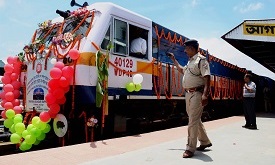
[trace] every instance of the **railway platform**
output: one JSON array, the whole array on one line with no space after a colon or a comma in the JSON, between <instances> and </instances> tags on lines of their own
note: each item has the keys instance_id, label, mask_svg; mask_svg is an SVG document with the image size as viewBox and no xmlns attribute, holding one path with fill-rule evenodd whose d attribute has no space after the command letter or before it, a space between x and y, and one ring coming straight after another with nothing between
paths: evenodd
<instances>
[{"instance_id":1,"label":"railway platform","mask_svg":"<svg viewBox=\"0 0 275 165\"><path fill-rule=\"evenodd\" d=\"M13 164L44 165L49 164L53 165L57 164L72 165L78 164L85 165L166 165L166 164L173 165L187 164L198 165L202 164L227 165L256 165L261 164L270 165L275 163L275 114L258 114L257 117L258 130L251 130L240 127L244 124L244 119L241 115L207 122L204 123L208 134L214 146L203 152L197 151L194 157L187 159L181 158L185 148L187 133L187 126L180 127L138 135L100 141L50 149L10 155L0 157L0 164Z\"/></svg>"}]
</instances>

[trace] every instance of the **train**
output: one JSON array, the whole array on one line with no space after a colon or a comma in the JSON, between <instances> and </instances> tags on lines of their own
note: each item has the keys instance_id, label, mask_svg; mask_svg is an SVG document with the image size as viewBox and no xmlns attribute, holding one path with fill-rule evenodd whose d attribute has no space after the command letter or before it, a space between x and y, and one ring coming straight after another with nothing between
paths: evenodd
<instances>
[{"instance_id":1,"label":"train","mask_svg":"<svg viewBox=\"0 0 275 165\"><path fill-rule=\"evenodd\" d=\"M60 113L67 119L67 132L61 139L55 136L53 130L48 134L46 139L56 139L44 141L54 146L75 144L117 137L137 134L184 125L189 121L185 109L185 92L181 83L183 75L179 73L170 59L166 54L167 51L174 53L176 58L182 66L187 64L188 58L184 51L184 42L190 39L167 28L141 15L109 2L88 4L84 4L74 11L56 11L61 16L52 20L48 20L40 24L33 34L30 44L26 45L23 52L19 54L22 64L20 75L21 91L26 127L33 117L50 110L50 100L46 98L51 89L50 82L52 78L51 71L55 66L55 62L60 62L69 67L73 68L74 72L64 96L64 102L60 104ZM199 47L199 52L206 57L210 65L211 77L209 103L205 108L202 118L204 121L242 114L242 101L243 81L244 75L250 71L213 56L205 49ZM147 46L146 56L138 57L132 56L130 52L130 43L138 35L146 40ZM254 75L254 80L257 85L257 97L261 98L263 88L266 84L274 91L274 81L266 77ZM132 82L136 74L143 78L138 90L127 90L127 85ZM105 71L100 67L105 67L108 73L104 77L104 83L99 83L100 76L99 72ZM70 54L71 49L79 51L79 57L73 58ZM104 92L102 101L97 107L99 91ZM257 103L260 111L263 103L261 99ZM73 5L77 4L73 1Z\"/></svg>"}]
</instances>

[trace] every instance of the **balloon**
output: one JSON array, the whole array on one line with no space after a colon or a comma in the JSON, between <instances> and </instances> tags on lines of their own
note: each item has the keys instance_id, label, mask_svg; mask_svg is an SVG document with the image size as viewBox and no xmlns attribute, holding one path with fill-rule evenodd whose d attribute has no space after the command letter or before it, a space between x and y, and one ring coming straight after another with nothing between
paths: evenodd
<instances>
[{"instance_id":1,"label":"balloon","mask_svg":"<svg viewBox=\"0 0 275 165\"><path fill-rule=\"evenodd\" d=\"M56 103L61 105L65 104L66 100L66 97L65 96L60 99L58 99L57 98Z\"/></svg>"},{"instance_id":2,"label":"balloon","mask_svg":"<svg viewBox=\"0 0 275 165\"><path fill-rule=\"evenodd\" d=\"M13 88L12 84L6 84L6 86L5 84L3 88L5 92L12 92L14 90L14 86Z\"/></svg>"},{"instance_id":3,"label":"balloon","mask_svg":"<svg viewBox=\"0 0 275 165\"><path fill-rule=\"evenodd\" d=\"M6 117L9 119L13 118L15 115L15 111L12 109L8 109L6 112Z\"/></svg>"},{"instance_id":4,"label":"balloon","mask_svg":"<svg viewBox=\"0 0 275 165\"><path fill-rule=\"evenodd\" d=\"M14 57L11 57L11 56L7 58L8 65L9 64L14 64L15 62L15 61Z\"/></svg>"},{"instance_id":5,"label":"balloon","mask_svg":"<svg viewBox=\"0 0 275 165\"><path fill-rule=\"evenodd\" d=\"M63 89L65 93L69 92L70 88L69 84L68 86L64 87L63 88Z\"/></svg>"},{"instance_id":6,"label":"balloon","mask_svg":"<svg viewBox=\"0 0 275 165\"><path fill-rule=\"evenodd\" d=\"M133 92L135 90L135 86L134 83L128 83L126 86L127 91L129 92Z\"/></svg>"},{"instance_id":7,"label":"balloon","mask_svg":"<svg viewBox=\"0 0 275 165\"><path fill-rule=\"evenodd\" d=\"M21 123L22 123L23 119L22 118L17 116L18 117L14 117L13 122L14 120L14 124Z\"/></svg>"},{"instance_id":8,"label":"balloon","mask_svg":"<svg viewBox=\"0 0 275 165\"><path fill-rule=\"evenodd\" d=\"M20 96L20 91L16 89L16 90L13 91L14 97L15 98L19 98Z\"/></svg>"},{"instance_id":9,"label":"balloon","mask_svg":"<svg viewBox=\"0 0 275 165\"><path fill-rule=\"evenodd\" d=\"M65 94L63 89L59 88L55 89L53 92L53 96L57 99L62 99L60 98L64 97Z\"/></svg>"},{"instance_id":10,"label":"balloon","mask_svg":"<svg viewBox=\"0 0 275 165\"><path fill-rule=\"evenodd\" d=\"M52 89L50 90L54 90L58 88L59 88L59 80L55 79L51 79L48 83L48 86Z\"/></svg>"},{"instance_id":11,"label":"balloon","mask_svg":"<svg viewBox=\"0 0 275 165\"><path fill-rule=\"evenodd\" d=\"M54 65L54 67L58 68L62 70L64 67L65 66L63 62L56 62Z\"/></svg>"},{"instance_id":12,"label":"balloon","mask_svg":"<svg viewBox=\"0 0 275 165\"><path fill-rule=\"evenodd\" d=\"M3 100L1 102L1 106L4 107L4 106L7 101L3 98ZM10 109L10 108L9 107L9 109Z\"/></svg>"},{"instance_id":13,"label":"balloon","mask_svg":"<svg viewBox=\"0 0 275 165\"><path fill-rule=\"evenodd\" d=\"M13 108L15 112L15 114L21 114L22 112L22 108L20 106L16 106Z\"/></svg>"},{"instance_id":14,"label":"balloon","mask_svg":"<svg viewBox=\"0 0 275 165\"><path fill-rule=\"evenodd\" d=\"M40 142L37 138L34 144L35 145L39 145L40 143Z\"/></svg>"},{"instance_id":15,"label":"balloon","mask_svg":"<svg viewBox=\"0 0 275 165\"><path fill-rule=\"evenodd\" d=\"M4 126L7 128L11 128L11 127L13 124L13 120L11 119L5 119L4 122Z\"/></svg>"},{"instance_id":16,"label":"balloon","mask_svg":"<svg viewBox=\"0 0 275 165\"><path fill-rule=\"evenodd\" d=\"M6 115L6 111L4 109L1 113L2 118L6 119L7 118Z\"/></svg>"},{"instance_id":17,"label":"balloon","mask_svg":"<svg viewBox=\"0 0 275 165\"><path fill-rule=\"evenodd\" d=\"M29 144L25 141L23 141L20 146L19 148L21 151L25 151L31 149L32 145Z\"/></svg>"},{"instance_id":18,"label":"balloon","mask_svg":"<svg viewBox=\"0 0 275 165\"><path fill-rule=\"evenodd\" d=\"M46 126L44 130L42 130L42 132L47 133L51 130L51 126L48 124L46 124Z\"/></svg>"},{"instance_id":19,"label":"balloon","mask_svg":"<svg viewBox=\"0 0 275 165\"><path fill-rule=\"evenodd\" d=\"M40 129L33 127L35 128L32 128L30 132L32 136L33 135L35 137L36 137L40 136L41 132L41 130L38 130Z\"/></svg>"},{"instance_id":20,"label":"balloon","mask_svg":"<svg viewBox=\"0 0 275 165\"><path fill-rule=\"evenodd\" d=\"M62 75L62 71L58 68L53 68L50 70L50 74L51 78L55 79L59 79Z\"/></svg>"},{"instance_id":21,"label":"balloon","mask_svg":"<svg viewBox=\"0 0 275 165\"><path fill-rule=\"evenodd\" d=\"M80 52L79 51L75 49L71 49L69 52L69 55L71 59L75 60L79 58L80 54Z\"/></svg>"},{"instance_id":22,"label":"balloon","mask_svg":"<svg viewBox=\"0 0 275 165\"><path fill-rule=\"evenodd\" d=\"M40 135L40 136L37 137L38 140L41 141L45 139L46 135L43 131Z\"/></svg>"},{"instance_id":23,"label":"balloon","mask_svg":"<svg viewBox=\"0 0 275 165\"><path fill-rule=\"evenodd\" d=\"M52 119L56 117L57 113L55 113L50 110L48 112L49 114Z\"/></svg>"},{"instance_id":24,"label":"balloon","mask_svg":"<svg viewBox=\"0 0 275 165\"><path fill-rule=\"evenodd\" d=\"M21 138L21 136L19 134L15 133L13 133L10 137L10 141L14 144L16 144L20 142Z\"/></svg>"},{"instance_id":25,"label":"balloon","mask_svg":"<svg viewBox=\"0 0 275 165\"><path fill-rule=\"evenodd\" d=\"M21 83L18 81L12 81L11 85L13 85L14 89L19 89L21 87Z\"/></svg>"},{"instance_id":26,"label":"balloon","mask_svg":"<svg viewBox=\"0 0 275 165\"><path fill-rule=\"evenodd\" d=\"M14 69L14 67L10 64L5 64L4 67L5 72L10 73L12 73Z\"/></svg>"},{"instance_id":27,"label":"balloon","mask_svg":"<svg viewBox=\"0 0 275 165\"><path fill-rule=\"evenodd\" d=\"M69 86L69 82L65 77L61 77L59 80L59 85L64 88L65 87Z\"/></svg>"},{"instance_id":28,"label":"balloon","mask_svg":"<svg viewBox=\"0 0 275 165\"><path fill-rule=\"evenodd\" d=\"M52 104L55 103L56 99L53 94L49 93L48 93L45 98L45 99L48 104Z\"/></svg>"},{"instance_id":29,"label":"balloon","mask_svg":"<svg viewBox=\"0 0 275 165\"><path fill-rule=\"evenodd\" d=\"M19 106L20 104L20 100L16 99L15 98L12 102L13 105L15 106ZM17 113L16 112L16 114L17 114Z\"/></svg>"},{"instance_id":30,"label":"balloon","mask_svg":"<svg viewBox=\"0 0 275 165\"><path fill-rule=\"evenodd\" d=\"M47 112L41 112L39 116L39 117L42 122L46 122L50 120L51 119L49 113Z\"/></svg>"},{"instance_id":31,"label":"balloon","mask_svg":"<svg viewBox=\"0 0 275 165\"><path fill-rule=\"evenodd\" d=\"M57 104L53 104L50 106L50 110L49 111L54 114L57 114L60 110L60 106Z\"/></svg>"},{"instance_id":32,"label":"balloon","mask_svg":"<svg viewBox=\"0 0 275 165\"><path fill-rule=\"evenodd\" d=\"M1 92L0 93L0 99L5 99L5 92L3 91Z\"/></svg>"},{"instance_id":33,"label":"balloon","mask_svg":"<svg viewBox=\"0 0 275 165\"><path fill-rule=\"evenodd\" d=\"M53 58L50 60L51 64L55 65L53 64L57 63L57 59Z\"/></svg>"},{"instance_id":34,"label":"balloon","mask_svg":"<svg viewBox=\"0 0 275 165\"><path fill-rule=\"evenodd\" d=\"M27 127L27 131L30 133L33 127L34 129L35 127L33 124L29 124Z\"/></svg>"},{"instance_id":35,"label":"balloon","mask_svg":"<svg viewBox=\"0 0 275 165\"><path fill-rule=\"evenodd\" d=\"M30 132L26 130L25 129L22 133L22 137L25 138L26 138L27 135L30 135Z\"/></svg>"},{"instance_id":36,"label":"balloon","mask_svg":"<svg viewBox=\"0 0 275 165\"><path fill-rule=\"evenodd\" d=\"M36 140L36 137L32 135L27 135L25 138L26 143L32 145L30 144L34 144Z\"/></svg>"},{"instance_id":37,"label":"balloon","mask_svg":"<svg viewBox=\"0 0 275 165\"><path fill-rule=\"evenodd\" d=\"M133 83L136 84L141 84L143 81L143 76L140 74L135 74L133 77Z\"/></svg>"},{"instance_id":38,"label":"balloon","mask_svg":"<svg viewBox=\"0 0 275 165\"><path fill-rule=\"evenodd\" d=\"M32 119L32 123L34 126L34 122L35 123L41 119L37 116L34 116Z\"/></svg>"},{"instance_id":39,"label":"balloon","mask_svg":"<svg viewBox=\"0 0 275 165\"><path fill-rule=\"evenodd\" d=\"M20 114L16 114L15 117L19 117L23 119L23 116Z\"/></svg>"},{"instance_id":40,"label":"balloon","mask_svg":"<svg viewBox=\"0 0 275 165\"><path fill-rule=\"evenodd\" d=\"M15 124L13 124L9 129L10 132L12 133L16 133L15 128Z\"/></svg>"},{"instance_id":41,"label":"balloon","mask_svg":"<svg viewBox=\"0 0 275 165\"><path fill-rule=\"evenodd\" d=\"M15 125L15 129L16 133L17 133L21 134L25 129L25 125L22 123L18 123Z\"/></svg>"},{"instance_id":42,"label":"balloon","mask_svg":"<svg viewBox=\"0 0 275 165\"><path fill-rule=\"evenodd\" d=\"M7 102L4 104L4 108L7 109L12 109L14 107L12 103L11 102Z\"/></svg>"},{"instance_id":43,"label":"balloon","mask_svg":"<svg viewBox=\"0 0 275 165\"><path fill-rule=\"evenodd\" d=\"M74 73L74 69L73 68L69 66L65 66L62 70L62 75L68 79L71 79Z\"/></svg>"},{"instance_id":44,"label":"balloon","mask_svg":"<svg viewBox=\"0 0 275 165\"><path fill-rule=\"evenodd\" d=\"M18 74L16 73L12 73L10 77L12 81L16 81L18 78Z\"/></svg>"},{"instance_id":45,"label":"balloon","mask_svg":"<svg viewBox=\"0 0 275 165\"><path fill-rule=\"evenodd\" d=\"M142 86L141 84L135 84L135 91L137 92L141 90Z\"/></svg>"},{"instance_id":46,"label":"balloon","mask_svg":"<svg viewBox=\"0 0 275 165\"><path fill-rule=\"evenodd\" d=\"M5 95L5 99L8 101L13 101L14 100L14 96L13 92L7 92Z\"/></svg>"},{"instance_id":47,"label":"balloon","mask_svg":"<svg viewBox=\"0 0 275 165\"><path fill-rule=\"evenodd\" d=\"M8 76L3 76L1 79L3 84L7 84L11 83L11 78Z\"/></svg>"},{"instance_id":48,"label":"balloon","mask_svg":"<svg viewBox=\"0 0 275 165\"><path fill-rule=\"evenodd\" d=\"M48 124L46 122L38 121L35 123L35 125L38 129L43 130L46 128L46 124Z\"/></svg>"}]
</instances>

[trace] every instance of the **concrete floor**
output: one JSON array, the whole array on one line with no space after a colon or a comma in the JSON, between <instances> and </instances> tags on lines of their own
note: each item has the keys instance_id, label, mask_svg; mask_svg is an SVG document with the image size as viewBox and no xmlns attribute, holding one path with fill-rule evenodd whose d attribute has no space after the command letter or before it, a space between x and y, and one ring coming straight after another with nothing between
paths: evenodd
<instances>
[{"instance_id":1,"label":"concrete floor","mask_svg":"<svg viewBox=\"0 0 275 165\"><path fill-rule=\"evenodd\" d=\"M98 165L144 165L148 164L153 165L174 165L189 164L196 165L209 163L219 165L256 165L260 164L267 165L275 164L275 115L258 115L257 120L258 130L249 130L241 127L244 123L244 118L239 116L207 122L206 121L205 126L213 145L209 150L202 152L196 152L194 157L187 159L181 158L185 148L187 133L187 128L186 126L134 136L125 137L92 143L87 143L71 146L31 152L20 154L4 156L0 156L0 165L8 163L9 165L14 164L40 164L67 164Z\"/></svg>"}]
</instances>

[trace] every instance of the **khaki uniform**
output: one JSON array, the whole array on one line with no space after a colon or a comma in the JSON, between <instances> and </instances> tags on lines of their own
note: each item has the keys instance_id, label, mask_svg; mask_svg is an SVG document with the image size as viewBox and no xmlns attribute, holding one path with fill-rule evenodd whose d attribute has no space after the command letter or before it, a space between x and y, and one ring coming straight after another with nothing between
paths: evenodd
<instances>
[{"instance_id":1,"label":"khaki uniform","mask_svg":"<svg viewBox=\"0 0 275 165\"><path fill-rule=\"evenodd\" d=\"M202 145L206 145L210 143L211 143L207 135L201 120L202 113L203 111L203 107L201 103L202 95L203 94L199 91L194 91L196 92L187 93L186 91L186 110L189 118L188 127L188 138L187 147L186 149L192 152L195 152L197 144L197 140L198 138L201 144ZM183 69L184 69L184 74L182 84L185 89L192 88L201 87L199 86L204 86L204 76L210 75L210 71L209 64L204 56L203 56L198 53L191 58L190 59L187 64ZM197 66L200 65L199 67Z\"/></svg>"}]
</instances>

